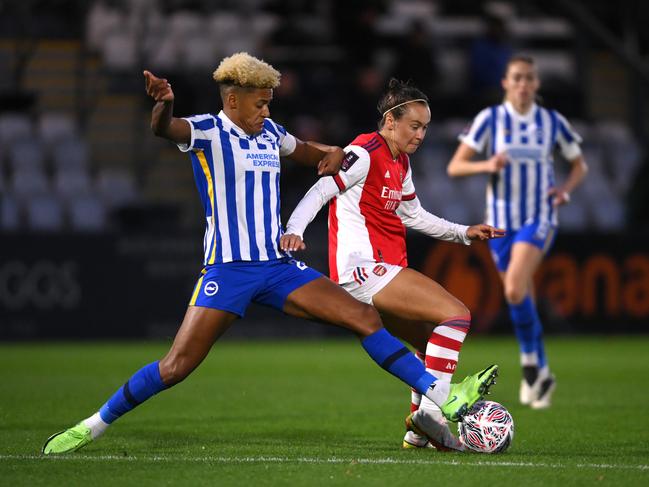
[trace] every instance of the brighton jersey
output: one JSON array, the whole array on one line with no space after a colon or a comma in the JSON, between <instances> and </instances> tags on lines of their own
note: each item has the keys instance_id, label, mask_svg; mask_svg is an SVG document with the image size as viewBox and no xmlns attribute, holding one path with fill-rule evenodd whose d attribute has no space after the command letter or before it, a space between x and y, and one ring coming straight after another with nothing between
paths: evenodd
<instances>
[{"instance_id":1,"label":"brighton jersey","mask_svg":"<svg viewBox=\"0 0 649 487\"><path fill-rule=\"evenodd\" d=\"M280 206L280 156L291 154L295 150L296 140L284 128L269 119L265 119L263 131L250 137L221 111L217 116L206 114L186 118L191 128L191 140L189 144L179 144L180 151L190 153L196 183L205 212L206 228L204 239L204 265L237 261L263 261L281 258L285 255L279 250L279 239L281 235Z\"/></svg>"},{"instance_id":2,"label":"brighton jersey","mask_svg":"<svg viewBox=\"0 0 649 487\"><path fill-rule=\"evenodd\" d=\"M469 129L459 136L459 140L479 152L486 152L488 157L501 152L506 152L508 163L498 173L491 175L486 192L486 223L512 232L526 225L535 223L544 226L558 225L557 210L547 192L555 185L552 150L558 145L566 159L570 161L581 154L579 144L582 140L562 115L534 104L527 114L519 114L508 101L501 105L485 109L476 116Z\"/></svg>"}]
</instances>

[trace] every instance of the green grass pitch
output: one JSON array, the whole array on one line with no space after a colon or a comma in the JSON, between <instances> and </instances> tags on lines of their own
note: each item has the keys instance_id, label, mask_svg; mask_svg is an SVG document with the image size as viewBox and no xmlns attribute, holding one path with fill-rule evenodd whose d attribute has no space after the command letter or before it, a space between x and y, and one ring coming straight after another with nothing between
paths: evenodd
<instances>
[{"instance_id":1,"label":"green grass pitch","mask_svg":"<svg viewBox=\"0 0 649 487\"><path fill-rule=\"evenodd\" d=\"M559 381L553 409L533 412L516 404L520 377L514 338L471 337L463 349L456 379L493 362L501 364L501 373L491 398L507 406L515 419L516 433L511 449L502 455L452 454L400 449L409 400L409 389L373 364L355 340L293 342L271 341L218 343L202 366L183 383L147 402L114 424L104 437L73 455L46 458L39 453L42 443L51 434L91 414L138 368L164 354L167 343L37 344L0 343L0 485L283 485L384 485L389 486L534 485L649 485L649 337L554 338L548 341L549 358Z\"/></svg>"}]
</instances>

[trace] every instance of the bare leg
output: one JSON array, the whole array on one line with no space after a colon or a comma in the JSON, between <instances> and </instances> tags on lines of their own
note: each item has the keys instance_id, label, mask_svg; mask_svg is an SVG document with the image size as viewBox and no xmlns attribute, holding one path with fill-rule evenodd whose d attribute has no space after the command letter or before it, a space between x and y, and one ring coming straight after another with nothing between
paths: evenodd
<instances>
[{"instance_id":1,"label":"bare leg","mask_svg":"<svg viewBox=\"0 0 649 487\"><path fill-rule=\"evenodd\" d=\"M435 281L411 269L404 269L385 287L373 297L373 302L383 317L387 327L424 353L424 361L427 371L442 380L450 382L458 361L460 349L470 325L470 313L464 305ZM404 437L403 446L407 448L418 447L425 447L429 441L440 450L453 450L462 449L459 442L450 431L438 406L428 398L411 391L411 415L407 419L410 425L417 423L419 433L409 428Z\"/></svg>"},{"instance_id":2,"label":"bare leg","mask_svg":"<svg viewBox=\"0 0 649 487\"><path fill-rule=\"evenodd\" d=\"M183 321L177 333L171 348L165 356L159 363L160 375L166 386L171 386L183 380L205 359L214 342L220 338L235 320L237 316L228 312L204 307L190 306L187 310Z\"/></svg>"},{"instance_id":3,"label":"bare leg","mask_svg":"<svg viewBox=\"0 0 649 487\"><path fill-rule=\"evenodd\" d=\"M542 325L538 315L533 295L533 277L543 258L543 251L535 246L525 242L518 242L513 245L511 253L511 259L507 269L503 276L505 295L509 308L511 317L519 344L523 379L521 383L520 394L520 403L534 407L547 407L554 387L554 380L550 375L545 356ZM545 403L537 402L541 396L545 396Z\"/></svg>"},{"instance_id":4,"label":"bare leg","mask_svg":"<svg viewBox=\"0 0 649 487\"><path fill-rule=\"evenodd\" d=\"M284 311L295 316L322 320L349 329L361 338L363 347L370 356L383 368L423 394L430 394L433 401L442 404L448 396L448 386L431 387L437 378L426 372L422 363L405 347L384 328L377 311L372 306L362 303L327 278L321 277L293 291L288 297L284 306Z\"/></svg>"},{"instance_id":5,"label":"bare leg","mask_svg":"<svg viewBox=\"0 0 649 487\"><path fill-rule=\"evenodd\" d=\"M315 319L346 328L353 332L361 338L368 336L382 328L382 322L377 312L372 306L362 303L354 298L342 288L327 278L322 277L308 283L289 294L284 306L284 312L293 316L309 319Z\"/></svg>"}]
</instances>

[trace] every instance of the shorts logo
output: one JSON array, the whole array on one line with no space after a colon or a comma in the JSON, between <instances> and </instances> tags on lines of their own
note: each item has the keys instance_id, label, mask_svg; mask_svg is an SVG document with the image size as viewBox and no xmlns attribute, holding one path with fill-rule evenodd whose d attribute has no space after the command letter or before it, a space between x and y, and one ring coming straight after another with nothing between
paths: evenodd
<instances>
[{"instance_id":1,"label":"shorts logo","mask_svg":"<svg viewBox=\"0 0 649 487\"><path fill-rule=\"evenodd\" d=\"M302 271L308 268L308 267L304 262L296 260L297 259L290 259L289 262L290 263L294 264L298 269Z\"/></svg>"},{"instance_id":2,"label":"shorts logo","mask_svg":"<svg viewBox=\"0 0 649 487\"><path fill-rule=\"evenodd\" d=\"M204 291L205 295L209 296L213 296L218 292L219 288L218 284L214 281L209 281L205 284L204 289Z\"/></svg>"},{"instance_id":3,"label":"shorts logo","mask_svg":"<svg viewBox=\"0 0 649 487\"><path fill-rule=\"evenodd\" d=\"M380 265L376 265L373 269L373 273L378 276L382 276L386 274L387 270L384 266Z\"/></svg>"}]
</instances>

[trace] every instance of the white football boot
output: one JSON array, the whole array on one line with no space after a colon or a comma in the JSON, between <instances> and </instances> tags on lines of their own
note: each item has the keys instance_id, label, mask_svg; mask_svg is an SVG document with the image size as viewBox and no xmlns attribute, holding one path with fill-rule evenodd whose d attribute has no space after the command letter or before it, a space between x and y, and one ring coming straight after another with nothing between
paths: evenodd
<instances>
[{"instance_id":1,"label":"white football boot","mask_svg":"<svg viewBox=\"0 0 649 487\"><path fill-rule=\"evenodd\" d=\"M522 405L529 406L538 398L539 394L540 380L538 379L531 385L523 378L521 381L519 393L519 400Z\"/></svg>"},{"instance_id":2,"label":"white football boot","mask_svg":"<svg viewBox=\"0 0 649 487\"><path fill-rule=\"evenodd\" d=\"M545 409L550 407L553 394L556 388L556 377L552 374L550 374L542 379L537 380L538 383L537 396L530 404L532 409Z\"/></svg>"},{"instance_id":3,"label":"white football boot","mask_svg":"<svg viewBox=\"0 0 649 487\"><path fill-rule=\"evenodd\" d=\"M426 436L420 435L412 431L408 430L404 436L402 446L405 449L428 448L433 448L435 447L431 444Z\"/></svg>"},{"instance_id":4,"label":"white football boot","mask_svg":"<svg viewBox=\"0 0 649 487\"><path fill-rule=\"evenodd\" d=\"M406 418L406 427L408 432L404 438L404 445L409 432L415 433L420 438L427 438L430 445L439 451L445 452L460 451L464 451L465 447L454 434L450 430L446 421L441 411L420 409ZM410 435L410 440L414 437Z\"/></svg>"}]
</instances>

